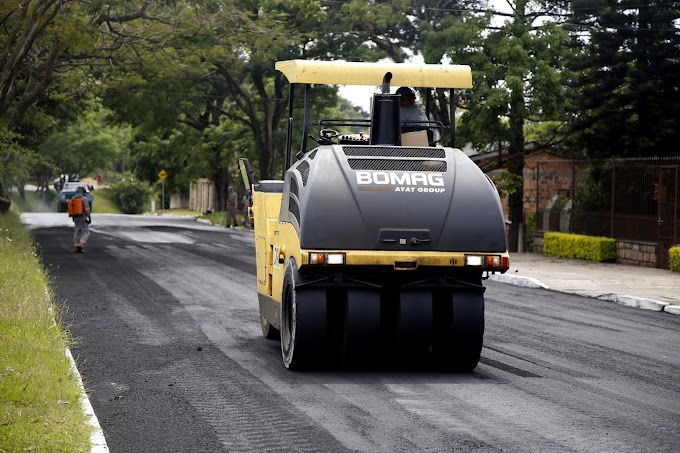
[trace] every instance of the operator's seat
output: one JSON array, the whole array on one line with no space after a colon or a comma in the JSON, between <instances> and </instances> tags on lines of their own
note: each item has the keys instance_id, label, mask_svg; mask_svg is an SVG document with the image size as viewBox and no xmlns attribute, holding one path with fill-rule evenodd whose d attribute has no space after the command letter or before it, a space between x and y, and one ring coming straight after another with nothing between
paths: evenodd
<instances>
[{"instance_id":1,"label":"operator's seat","mask_svg":"<svg viewBox=\"0 0 680 453\"><path fill-rule=\"evenodd\" d=\"M423 129L423 130L414 131L401 133L401 145L406 146L425 147L429 146L429 143L427 131Z\"/></svg>"},{"instance_id":2,"label":"operator's seat","mask_svg":"<svg viewBox=\"0 0 680 453\"><path fill-rule=\"evenodd\" d=\"M269 193L283 193L284 185L284 180L262 180L254 186L255 191Z\"/></svg>"},{"instance_id":3,"label":"operator's seat","mask_svg":"<svg viewBox=\"0 0 680 453\"><path fill-rule=\"evenodd\" d=\"M436 147L439 141L440 140L436 139L434 133L435 127L441 128L440 123L435 121L429 121L427 126L423 125L420 126L416 125L409 125L402 127L402 145L406 146L403 142L404 136L413 134L413 137L419 137L406 140L417 140L418 145L409 145L412 146L423 146ZM423 139L421 134L416 134L424 132L426 137Z\"/></svg>"}]
</instances>

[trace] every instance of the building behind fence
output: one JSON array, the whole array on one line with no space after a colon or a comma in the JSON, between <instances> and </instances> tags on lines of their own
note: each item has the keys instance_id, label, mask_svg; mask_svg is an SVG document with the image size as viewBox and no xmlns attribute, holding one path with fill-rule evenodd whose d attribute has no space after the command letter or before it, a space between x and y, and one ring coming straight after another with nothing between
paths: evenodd
<instances>
[{"instance_id":1,"label":"building behind fence","mask_svg":"<svg viewBox=\"0 0 680 453\"><path fill-rule=\"evenodd\" d=\"M559 231L616 238L619 250L618 261L625 263L668 268L668 250L672 245L680 243L680 156L665 158L642 158L618 159L587 163L582 161L554 158L528 162L525 171L525 210L531 217L535 216L537 235L536 246L541 247L541 231Z\"/></svg>"}]
</instances>

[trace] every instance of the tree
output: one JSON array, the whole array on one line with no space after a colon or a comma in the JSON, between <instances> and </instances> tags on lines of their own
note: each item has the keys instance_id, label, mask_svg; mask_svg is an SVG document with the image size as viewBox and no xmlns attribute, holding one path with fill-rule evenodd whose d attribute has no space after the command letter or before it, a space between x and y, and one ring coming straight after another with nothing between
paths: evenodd
<instances>
[{"instance_id":1,"label":"tree","mask_svg":"<svg viewBox=\"0 0 680 453\"><path fill-rule=\"evenodd\" d=\"M45 139L39 147L40 155L54 164L60 174L74 174L85 175L93 172L97 169L111 168L115 162L128 152L127 148L131 137L131 132L128 127L113 126L106 123L107 112L103 110L89 110L79 120L70 125L64 130L52 134Z\"/></svg>"},{"instance_id":2,"label":"tree","mask_svg":"<svg viewBox=\"0 0 680 453\"><path fill-rule=\"evenodd\" d=\"M121 56L114 68L102 68L100 77L107 90L106 104L135 125L142 137L149 138L160 135L154 147L164 142L168 137L187 136L182 129L189 128L197 132L200 139L191 146L193 162L200 159L203 163L190 166L193 170L203 168L216 185L219 196L218 205L223 206L229 179L228 163L222 162L235 151L254 150L261 179L269 179L280 171L285 141L285 128L280 128L287 111L287 83L283 75L275 70L274 63L278 60L297 58L332 58L336 56L368 55L374 53L357 38L343 39L348 35L329 14L339 14L337 9L322 7L319 2L302 0L290 2L269 0L265 1L217 2L176 2L172 15L167 13L164 20L133 33L134 24L126 28L126 33L140 37L132 46L134 51ZM335 89L327 88L315 107L320 109L336 103ZM238 141L226 136L225 131L238 132ZM247 144L243 139L246 129L251 137Z\"/></svg>"},{"instance_id":3,"label":"tree","mask_svg":"<svg viewBox=\"0 0 680 453\"><path fill-rule=\"evenodd\" d=\"M30 150L23 147L20 143L20 135L6 130L0 129L0 215L5 213L10 209L11 201L5 190L6 185L11 184L17 180L25 180L29 173L31 167L39 160L35 154Z\"/></svg>"},{"instance_id":4,"label":"tree","mask_svg":"<svg viewBox=\"0 0 680 453\"><path fill-rule=\"evenodd\" d=\"M575 0L573 4L574 46L578 51L569 63L576 76L571 85L573 121L570 128L572 146L584 150L592 158L608 158L614 156L665 156L678 155L677 147L680 142L680 29L677 24L680 17L680 4L663 0L608 0L592 1Z\"/></svg>"},{"instance_id":5,"label":"tree","mask_svg":"<svg viewBox=\"0 0 680 453\"><path fill-rule=\"evenodd\" d=\"M75 117L84 107L83 98L88 89L88 75L93 67L102 62L111 61L112 55L121 50L131 37L121 33L111 33L111 23L120 24L150 17L149 10L155 3L148 1L134 0L123 2L114 2L120 10L114 10L111 4L98 0L83 1L67 0L26 0L22 2L0 0L0 128L18 134L12 140L24 149L35 149L47 133ZM0 147L0 159L8 158L10 147ZM4 197L4 187L0 184L0 197ZM43 164L41 174L48 170Z\"/></svg>"},{"instance_id":6,"label":"tree","mask_svg":"<svg viewBox=\"0 0 680 453\"><path fill-rule=\"evenodd\" d=\"M216 183L219 207L225 205L229 173L223 160L227 143L219 138L222 122L237 123L247 127L253 139L246 145L239 143L239 149L257 147L265 177L269 174L272 132L280 120L279 104L283 105L283 94L275 86L272 94L260 64L253 57L252 42L262 41L269 31L258 28L250 18L248 7L237 9L233 2L219 1L215 2L178 2L164 12L164 19L148 27L133 30L128 27L126 33L138 36L138 41L130 44L134 51L120 56L113 68L103 68L99 76L107 88L105 102L124 119L134 124L142 141L135 146L138 175L151 182L155 181L159 163L169 171L169 187L185 189L188 185L187 176L207 176ZM196 175L197 169L204 169L205 173ZM166 156L154 163L155 156ZM260 46L267 51L266 42Z\"/></svg>"},{"instance_id":7,"label":"tree","mask_svg":"<svg viewBox=\"0 0 680 453\"><path fill-rule=\"evenodd\" d=\"M473 89L463 91L457 100L457 105L464 110L459 129L462 141L470 142L479 149L486 149L489 145L508 146L508 156L504 164L510 173L522 178L524 168L525 128L528 122L560 121L565 119L562 113L566 102L562 81L566 76L562 61L565 54L568 35L554 20L538 20L543 16L560 17L561 12L549 1L517 0L511 4L512 12L504 13L488 9L485 2L480 2L479 7L459 15L446 15L437 27L422 23L423 52L426 62L438 63L444 58L459 64L469 64L473 69ZM516 251L520 225L524 219L523 205L524 197L523 186L509 195L509 245L511 251ZM550 146L548 142L539 146Z\"/></svg>"}]
</instances>

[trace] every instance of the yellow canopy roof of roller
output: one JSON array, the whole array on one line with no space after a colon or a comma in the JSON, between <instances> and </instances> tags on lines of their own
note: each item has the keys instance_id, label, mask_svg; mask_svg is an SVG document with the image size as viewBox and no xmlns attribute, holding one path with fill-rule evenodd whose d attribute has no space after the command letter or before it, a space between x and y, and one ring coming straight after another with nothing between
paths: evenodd
<instances>
[{"instance_id":1,"label":"yellow canopy roof of roller","mask_svg":"<svg viewBox=\"0 0 680 453\"><path fill-rule=\"evenodd\" d=\"M284 74L290 83L309 84L354 85L362 85L381 86L386 72L392 72L391 85L418 87L447 88L472 88L471 70L468 65L421 64L401 63L379 63L311 60L288 60L276 62L275 68Z\"/></svg>"}]
</instances>

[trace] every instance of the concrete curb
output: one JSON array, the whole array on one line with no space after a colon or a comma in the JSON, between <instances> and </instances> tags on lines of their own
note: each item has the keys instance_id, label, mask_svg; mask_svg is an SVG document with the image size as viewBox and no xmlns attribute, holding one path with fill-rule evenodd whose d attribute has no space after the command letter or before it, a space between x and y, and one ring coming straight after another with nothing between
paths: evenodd
<instances>
[{"instance_id":1,"label":"concrete curb","mask_svg":"<svg viewBox=\"0 0 680 453\"><path fill-rule=\"evenodd\" d=\"M82 408L84 413L88 419L88 423L93 429L90 437L91 453L110 453L101 427L86 392L85 391L81 375L78 370L74 359L69 349L66 349L65 353L71 364L72 371L76 377L77 381L82 393L81 400Z\"/></svg>"},{"instance_id":2,"label":"concrete curb","mask_svg":"<svg viewBox=\"0 0 680 453\"><path fill-rule=\"evenodd\" d=\"M680 305L675 305L664 302L651 299L634 296L611 294L606 294L594 297L600 300L612 302L630 307L660 312L662 311L674 315L680 315ZM534 278L521 276L502 274L493 274L488 277L491 280L523 287L550 289L547 285ZM588 297L578 293L566 291L554 290L556 291Z\"/></svg>"},{"instance_id":3,"label":"concrete curb","mask_svg":"<svg viewBox=\"0 0 680 453\"><path fill-rule=\"evenodd\" d=\"M634 296L611 294L606 294L597 297L598 299L608 301L627 306L637 308L654 311L662 311L670 304L665 302L658 301L651 299Z\"/></svg>"},{"instance_id":4,"label":"concrete curb","mask_svg":"<svg viewBox=\"0 0 680 453\"><path fill-rule=\"evenodd\" d=\"M532 288L537 288L550 289L549 287L538 280L534 278L515 275L499 274L493 274L489 276L490 280L511 284L517 286Z\"/></svg>"},{"instance_id":5,"label":"concrete curb","mask_svg":"<svg viewBox=\"0 0 680 453\"><path fill-rule=\"evenodd\" d=\"M680 315L680 305L669 305L665 307L664 308L664 312L669 313L675 315Z\"/></svg>"}]
</instances>

